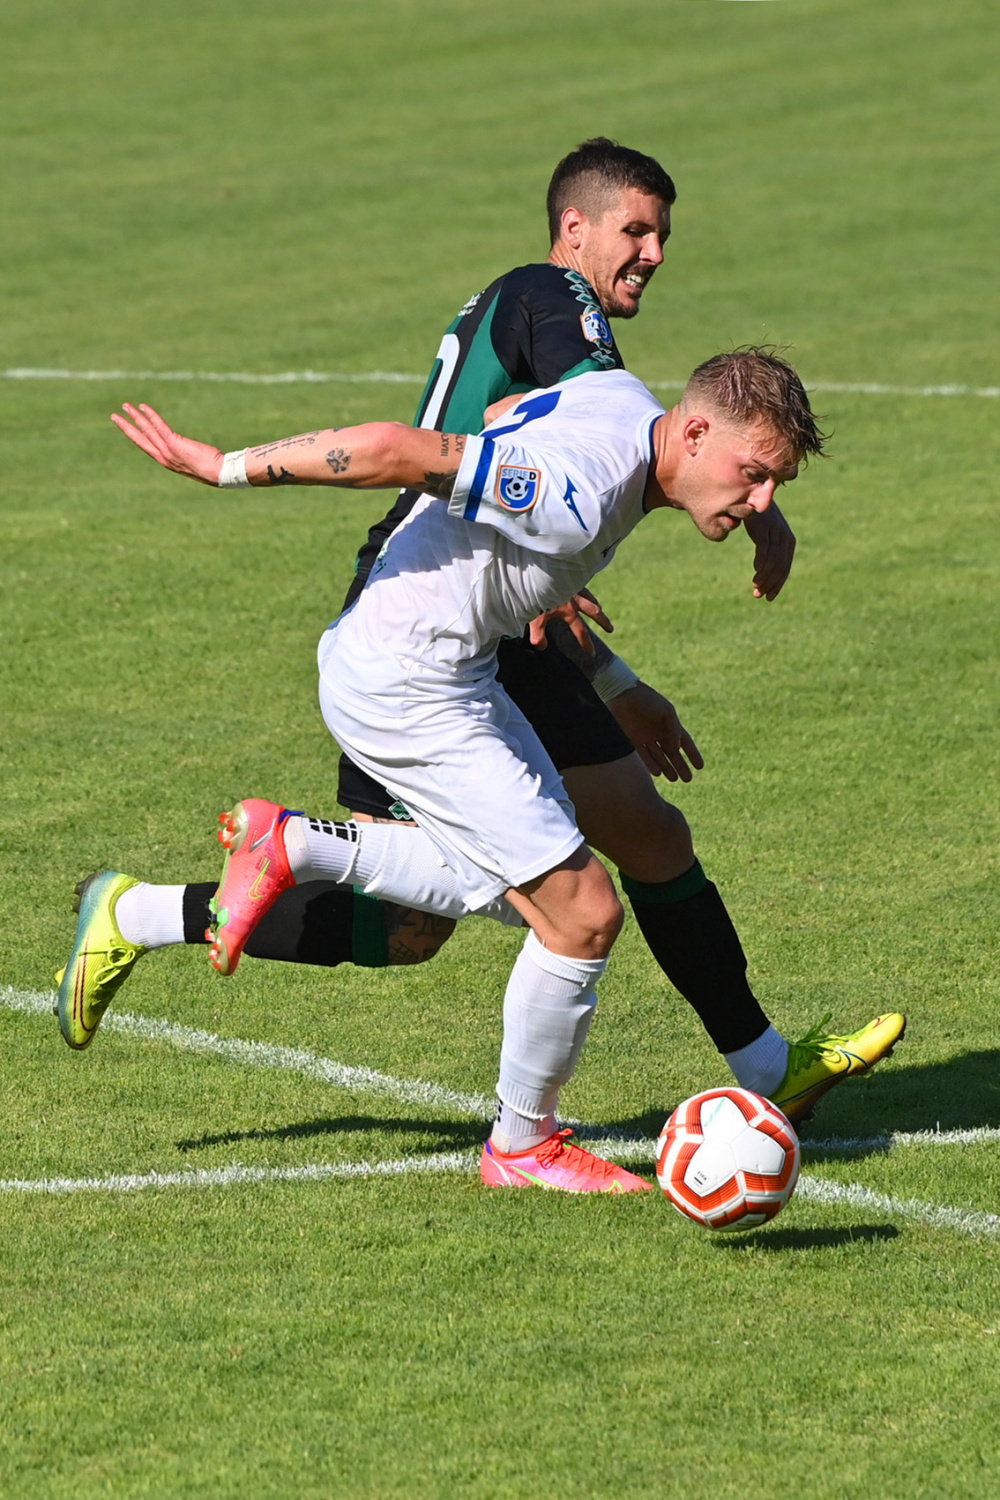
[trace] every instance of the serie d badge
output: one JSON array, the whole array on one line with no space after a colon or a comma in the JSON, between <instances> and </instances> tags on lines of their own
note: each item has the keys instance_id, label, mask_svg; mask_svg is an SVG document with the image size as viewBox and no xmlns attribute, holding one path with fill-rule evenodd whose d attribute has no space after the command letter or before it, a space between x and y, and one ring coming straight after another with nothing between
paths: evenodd
<instances>
[{"instance_id":1,"label":"serie d badge","mask_svg":"<svg viewBox=\"0 0 1000 1500\"><path fill-rule=\"evenodd\" d=\"M534 505L538 497L541 475L538 469L508 465L501 465L498 472L495 492L497 502L501 508L514 513L523 513L529 511Z\"/></svg>"},{"instance_id":2,"label":"serie d badge","mask_svg":"<svg viewBox=\"0 0 1000 1500\"><path fill-rule=\"evenodd\" d=\"M598 308L590 308L581 315L581 323L583 332L586 339L592 343L611 345L613 340L610 327L603 313Z\"/></svg>"}]
</instances>

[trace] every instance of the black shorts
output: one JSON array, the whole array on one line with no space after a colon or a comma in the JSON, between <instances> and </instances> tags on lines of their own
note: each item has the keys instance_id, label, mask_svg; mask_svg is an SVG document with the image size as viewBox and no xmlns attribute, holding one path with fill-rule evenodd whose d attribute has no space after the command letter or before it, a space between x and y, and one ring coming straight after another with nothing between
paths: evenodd
<instances>
[{"instance_id":1,"label":"black shorts","mask_svg":"<svg viewBox=\"0 0 1000 1500\"><path fill-rule=\"evenodd\" d=\"M558 772L572 767L610 763L631 754L634 747L583 673L555 645L541 651L530 647L526 637L502 641L498 653L498 680L535 730ZM390 793L343 754L340 761L338 800L346 808L375 817L402 817L406 811Z\"/></svg>"}]
</instances>

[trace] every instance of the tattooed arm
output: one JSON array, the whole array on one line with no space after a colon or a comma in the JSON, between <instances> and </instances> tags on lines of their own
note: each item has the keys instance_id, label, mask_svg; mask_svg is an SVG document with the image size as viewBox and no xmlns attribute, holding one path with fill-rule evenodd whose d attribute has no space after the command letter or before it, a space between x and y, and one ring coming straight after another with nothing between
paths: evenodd
<instances>
[{"instance_id":1,"label":"tattooed arm","mask_svg":"<svg viewBox=\"0 0 1000 1500\"><path fill-rule=\"evenodd\" d=\"M252 487L264 487L291 484L325 485L357 489L414 488L444 499L450 498L466 443L465 436L408 427L401 423L383 422L307 433L246 450L246 475ZM131 441L167 469L209 485L218 485L224 456L219 449L175 433L151 406L124 404L125 417L113 413L112 420Z\"/></svg>"}]
</instances>

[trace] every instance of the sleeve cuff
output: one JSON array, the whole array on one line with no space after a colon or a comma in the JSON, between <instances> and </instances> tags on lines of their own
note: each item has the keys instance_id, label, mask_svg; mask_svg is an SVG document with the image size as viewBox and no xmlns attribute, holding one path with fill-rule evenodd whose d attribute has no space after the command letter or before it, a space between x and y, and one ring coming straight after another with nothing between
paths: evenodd
<instances>
[{"instance_id":1,"label":"sleeve cuff","mask_svg":"<svg viewBox=\"0 0 1000 1500\"><path fill-rule=\"evenodd\" d=\"M467 520L475 520L483 488L487 480L493 449L493 442L478 436L468 436L452 494L448 502L448 513Z\"/></svg>"}]
</instances>

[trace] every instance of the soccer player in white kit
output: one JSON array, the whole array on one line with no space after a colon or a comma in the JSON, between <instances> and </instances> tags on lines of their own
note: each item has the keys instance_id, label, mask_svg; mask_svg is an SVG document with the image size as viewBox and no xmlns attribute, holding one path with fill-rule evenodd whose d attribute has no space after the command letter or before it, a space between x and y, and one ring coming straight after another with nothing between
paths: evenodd
<instances>
[{"instance_id":1,"label":"soccer player in white kit","mask_svg":"<svg viewBox=\"0 0 1000 1500\"><path fill-rule=\"evenodd\" d=\"M174 433L151 408L127 406L115 423L164 467L220 487L300 483L366 488L419 485L425 496L388 540L359 599L324 635L319 650L321 708L328 727L359 766L384 782L411 810L419 830L309 818L260 799L247 799L224 817L222 840L230 850L217 897L213 962L231 974L252 928L284 888L301 881L332 878L451 917L477 911L530 927L506 989L497 1122L482 1154L482 1177L493 1184L620 1192L646 1189L646 1181L573 1145L556 1126L557 1095L575 1068L596 1004L595 986L622 923L622 909L606 869L585 847L558 775L534 732L494 678L498 642L577 592L610 561L620 543L653 508L685 509L705 537L721 542L750 514L767 510L778 485L795 478L799 462L823 447L804 389L791 366L764 349L717 356L695 371L679 404L667 413L637 378L623 371L584 375L521 398L478 437L446 434L389 423L301 435L272 445L228 455Z\"/></svg>"}]
</instances>

